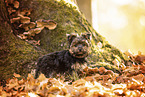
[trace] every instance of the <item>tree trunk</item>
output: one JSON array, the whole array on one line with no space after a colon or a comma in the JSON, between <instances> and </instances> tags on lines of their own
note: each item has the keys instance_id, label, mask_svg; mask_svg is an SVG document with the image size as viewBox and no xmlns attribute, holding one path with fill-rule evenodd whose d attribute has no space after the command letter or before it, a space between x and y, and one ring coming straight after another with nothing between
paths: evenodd
<instances>
[{"instance_id":1,"label":"tree trunk","mask_svg":"<svg viewBox=\"0 0 145 97\"><path fill-rule=\"evenodd\" d=\"M40 56L45 53L43 52L45 51L41 51L37 49L31 45L26 42L27 41L22 40L16 36L14 34L14 30L15 32L18 30L14 29L13 28L13 27L9 20L8 14L6 9L5 4L3 0L1 0L0 3L0 76L1 74L0 80L2 80L7 79L12 77L14 72L17 73L22 74L20 75L26 76L26 74L30 73L31 69L34 69L35 66L34 66L39 56Z\"/></svg>"},{"instance_id":2,"label":"tree trunk","mask_svg":"<svg viewBox=\"0 0 145 97\"><path fill-rule=\"evenodd\" d=\"M19 4L19 7L16 6L13 13L10 13L8 8L5 7L10 5L5 4L5 0L1 0L0 3L0 46L0 75L2 75L1 80L4 79L11 78L14 72L26 76L31 70L35 68L36 60L37 62L38 57L44 54L56 51L63 50L68 48L67 45L66 34L69 33L78 33L78 34L87 32L92 34L92 38L91 42L92 44L90 56L88 57L89 61L90 62L96 66L104 66L115 71L118 71L119 69L117 65L112 62L117 59L117 62L121 63L121 61L125 61L125 55L117 49L109 44L108 43L104 38L95 31L85 18L81 14L77 8L78 7L72 6L72 5L61 0L55 1L57 0L19 0L19 3L13 4L15 5ZM25 29L20 28L20 24L25 24L20 21L20 20L16 23L10 21L11 18L11 20L18 17L23 17L20 14L24 16L29 17L31 22L38 23L36 22L40 19L45 20L52 20L56 22L57 23L57 27L55 29L51 30L47 28L46 27L41 30L41 33L30 36L34 40L39 41L40 39L40 44L39 46L35 46L30 43L29 39L25 39L29 41L26 41L21 39L16 36L19 34L24 34L24 32L29 32ZM37 24L34 28L27 28L30 30L37 28ZM29 10L23 15L24 10ZM12 0L6 0L9 1L14 1ZM30 13L28 12L31 11Z\"/></svg>"}]
</instances>

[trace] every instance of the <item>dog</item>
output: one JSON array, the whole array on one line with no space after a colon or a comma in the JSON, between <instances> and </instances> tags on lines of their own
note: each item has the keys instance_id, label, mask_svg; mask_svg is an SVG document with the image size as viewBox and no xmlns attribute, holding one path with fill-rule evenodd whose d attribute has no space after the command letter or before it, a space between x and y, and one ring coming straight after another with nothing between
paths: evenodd
<instances>
[{"instance_id":1,"label":"dog","mask_svg":"<svg viewBox=\"0 0 145 97\"><path fill-rule=\"evenodd\" d=\"M44 74L47 78L50 77L54 77L52 76L55 72L56 74L60 73L62 74L66 72L67 72L71 74L72 70L74 70L80 65L83 65L85 63L87 63L86 57L88 56L90 49L90 44L91 46L90 40L91 34L88 33L79 35L74 33L72 34L67 34L67 37L69 45L69 49L67 50L58 51L51 53L48 54L43 56L40 58L39 58L36 69L35 78L35 79L38 78L40 72ZM79 65L75 65L78 64L79 64Z\"/></svg>"}]
</instances>

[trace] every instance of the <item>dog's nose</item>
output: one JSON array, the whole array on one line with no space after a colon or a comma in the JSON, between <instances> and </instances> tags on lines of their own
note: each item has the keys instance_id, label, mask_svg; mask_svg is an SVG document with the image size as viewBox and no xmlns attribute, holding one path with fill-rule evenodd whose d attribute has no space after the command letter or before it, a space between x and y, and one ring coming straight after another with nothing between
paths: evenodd
<instances>
[{"instance_id":1,"label":"dog's nose","mask_svg":"<svg viewBox=\"0 0 145 97\"><path fill-rule=\"evenodd\" d=\"M78 48L79 52L83 51L82 50L82 45L80 44L79 43Z\"/></svg>"}]
</instances>

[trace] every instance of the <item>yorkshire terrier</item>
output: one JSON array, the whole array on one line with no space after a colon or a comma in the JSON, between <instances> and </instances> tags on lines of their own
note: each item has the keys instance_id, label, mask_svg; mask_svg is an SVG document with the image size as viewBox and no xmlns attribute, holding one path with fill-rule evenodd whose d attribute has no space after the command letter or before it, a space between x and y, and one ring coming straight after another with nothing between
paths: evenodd
<instances>
[{"instance_id":1,"label":"yorkshire terrier","mask_svg":"<svg viewBox=\"0 0 145 97\"><path fill-rule=\"evenodd\" d=\"M69 44L69 48L68 50L64 50L51 53L48 54L43 56L44 57L39 58L37 65L37 67L35 77L36 78L38 77L40 72L44 74L47 77L52 77L52 75L55 71L56 74L61 73L69 72L71 75L71 71L75 69L75 67L79 67L74 65L77 65L75 64L84 65L82 64L87 63L86 57L88 56L90 49L90 38L91 34L87 34L89 33L85 34L81 34L80 36L77 34L68 34L67 36Z\"/></svg>"}]
</instances>

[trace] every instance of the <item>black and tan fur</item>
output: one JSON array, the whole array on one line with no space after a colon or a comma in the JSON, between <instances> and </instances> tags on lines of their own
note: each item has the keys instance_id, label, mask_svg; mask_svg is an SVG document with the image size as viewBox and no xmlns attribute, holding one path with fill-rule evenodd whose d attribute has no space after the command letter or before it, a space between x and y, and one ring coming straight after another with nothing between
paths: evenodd
<instances>
[{"instance_id":1,"label":"black and tan fur","mask_svg":"<svg viewBox=\"0 0 145 97\"><path fill-rule=\"evenodd\" d=\"M44 74L47 77L51 77L51 74L55 72L56 73L63 73L67 72L72 73L70 72L74 69L73 67L75 66L72 66L79 63L80 65L86 63L87 61L86 62L86 57L88 56L90 48L90 34L81 34L80 36L77 34L69 34L67 35L69 44L69 48L68 50L64 50L51 53L48 54L43 56L38 60L37 67L36 71L35 78L37 78L40 72Z\"/></svg>"}]
</instances>

